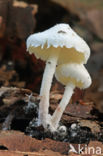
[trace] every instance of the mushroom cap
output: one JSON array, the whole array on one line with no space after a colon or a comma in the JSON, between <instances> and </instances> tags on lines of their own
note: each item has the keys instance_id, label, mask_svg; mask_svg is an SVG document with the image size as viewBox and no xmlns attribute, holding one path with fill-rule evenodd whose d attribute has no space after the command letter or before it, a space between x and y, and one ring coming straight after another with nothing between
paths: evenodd
<instances>
[{"instance_id":1,"label":"mushroom cap","mask_svg":"<svg viewBox=\"0 0 103 156\"><path fill-rule=\"evenodd\" d=\"M75 86L80 88L83 89L87 88L91 85L92 81L90 76L88 72L84 66L85 65L79 64L62 64L64 65L59 65L56 69L55 76L58 81L63 84L66 85L71 83L75 85Z\"/></svg>"},{"instance_id":2,"label":"mushroom cap","mask_svg":"<svg viewBox=\"0 0 103 156\"><path fill-rule=\"evenodd\" d=\"M58 24L49 29L42 32L36 33L29 36L27 40L27 49L30 53L30 54L34 53L36 56L36 57L41 59L45 61L48 60L48 59L52 54L55 55L59 53L58 65L59 64L70 63L74 62L75 63L86 63L90 55L90 49L86 42L75 32L72 29L69 25L70 24L65 24L61 23L63 24Z\"/></svg>"}]
</instances>

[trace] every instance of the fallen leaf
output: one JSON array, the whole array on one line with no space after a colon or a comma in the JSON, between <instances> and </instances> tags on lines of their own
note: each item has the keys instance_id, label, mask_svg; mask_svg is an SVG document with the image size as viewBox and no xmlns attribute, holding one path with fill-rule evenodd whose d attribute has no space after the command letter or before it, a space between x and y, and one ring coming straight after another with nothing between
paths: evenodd
<instances>
[{"instance_id":1,"label":"fallen leaf","mask_svg":"<svg viewBox=\"0 0 103 156\"><path fill-rule=\"evenodd\" d=\"M16 149L16 151L29 152L49 150L53 150L51 151L56 152L60 151L58 152L62 154L66 154L68 153L68 149L69 143L56 141L49 139L42 140L38 140L29 136L27 136L23 133L16 131L1 131L0 134L0 146L4 146L5 147L9 150L11 151L15 151Z\"/></svg>"},{"instance_id":2,"label":"fallen leaf","mask_svg":"<svg viewBox=\"0 0 103 156\"><path fill-rule=\"evenodd\" d=\"M87 127L90 128L93 134L98 133L100 132L100 128L101 128L98 122L89 120L80 120L79 123L79 125L83 127Z\"/></svg>"},{"instance_id":3,"label":"fallen leaf","mask_svg":"<svg viewBox=\"0 0 103 156\"><path fill-rule=\"evenodd\" d=\"M2 150L2 152L0 149L0 156L50 156L46 154L43 154L43 152L27 152L13 151L6 151Z\"/></svg>"}]
</instances>

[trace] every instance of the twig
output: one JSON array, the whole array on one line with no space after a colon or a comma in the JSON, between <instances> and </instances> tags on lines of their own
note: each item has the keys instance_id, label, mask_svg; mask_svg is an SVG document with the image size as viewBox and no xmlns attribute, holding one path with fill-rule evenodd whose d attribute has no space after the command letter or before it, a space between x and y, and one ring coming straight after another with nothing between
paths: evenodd
<instances>
[{"instance_id":1,"label":"twig","mask_svg":"<svg viewBox=\"0 0 103 156\"><path fill-rule=\"evenodd\" d=\"M10 130L12 121L14 118L14 113L10 113L6 118L4 122L3 121L2 130Z\"/></svg>"}]
</instances>

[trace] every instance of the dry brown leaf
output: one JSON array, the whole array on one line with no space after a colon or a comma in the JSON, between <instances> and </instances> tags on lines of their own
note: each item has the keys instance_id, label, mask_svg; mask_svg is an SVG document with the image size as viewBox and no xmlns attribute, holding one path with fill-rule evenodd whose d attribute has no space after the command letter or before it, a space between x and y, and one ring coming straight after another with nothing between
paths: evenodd
<instances>
[{"instance_id":1,"label":"dry brown leaf","mask_svg":"<svg viewBox=\"0 0 103 156\"><path fill-rule=\"evenodd\" d=\"M50 93L50 99L53 99L59 101L57 100L61 100L63 95L61 94L57 91L54 91Z\"/></svg>"},{"instance_id":2,"label":"dry brown leaf","mask_svg":"<svg viewBox=\"0 0 103 156\"><path fill-rule=\"evenodd\" d=\"M52 150L54 152L58 152L62 154L67 153L68 153L68 151L69 143L64 142L54 141L50 139L41 140L41 141L34 138L32 138L29 136L23 135L25 134L20 132L14 131L1 131L0 134L0 145L6 147L8 150L13 151L18 150L16 151L29 152L27 151L32 152L37 151Z\"/></svg>"},{"instance_id":3,"label":"dry brown leaf","mask_svg":"<svg viewBox=\"0 0 103 156\"><path fill-rule=\"evenodd\" d=\"M27 99L26 93L28 95L29 93L29 96L32 92L28 89L24 89L13 87L1 87L0 90L0 96L3 96L2 102L3 100L4 104L9 105L11 105L20 100L25 100L26 97ZM2 108L1 106L0 110Z\"/></svg>"},{"instance_id":4,"label":"dry brown leaf","mask_svg":"<svg viewBox=\"0 0 103 156\"><path fill-rule=\"evenodd\" d=\"M11 86L20 87L20 88L25 86L25 82L21 81L19 81L18 75L15 70L7 70L7 69L6 65L3 65L0 69L0 81L1 85L7 87L7 86Z\"/></svg>"},{"instance_id":5,"label":"dry brown leaf","mask_svg":"<svg viewBox=\"0 0 103 156\"><path fill-rule=\"evenodd\" d=\"M32 100L33 103L38 100L38 96L34 94L31 93L33 92L28 89L24 89L13 87L1 87L0 90L0 115L1 121L3 120L4 122L2 127L3 129L7 129L11 127L8 127L11 125L14 118L18 118L18 117L20 118L25 117L25 112L23 108L25 106ZM32 95L32 99L29 99L29 96ZM20 102L21 100L22 104L21 106ZM12 117L12 118L10 117L11 115Z\"/></svg>"},{"instance_id":6,"label":"dry brown leaf","mask_svg":"<svg viewBox=\"0 0 103 156\"><path fill-rule=\"evenodd\" d=\"M80 120L79 123L80 126L85 127L89 127L91 129L92 133L95 133L93 134L98 133L100 132L100 124L99 126L98 122L89 120Z\"/></svg>"},{"instance_id":7,"label":"dry brown leaf","mask_svg":"<svg viewBox=\"0 0 103 156\"><path fill-rule=\"evenodd\" d=\"M86 118L84 119L89 118L93 118L93 117L90 113L93 108L93 106L91 105L81 105L80 103L76 104L78 103L74 103L72 104L68 104L68 105L64 113L66 115L72 114L72 116L83 118Z\"/></svg>"},{"instance_id":8,"label":"dry brown leaf","mask_svg":"<svg viewBox=\"0 0 103 156\"><path fill-rule=\"evenodd\" d=\"M1 152L0 150L0 156L50 156L42 153L44 152L39 153L41 152L27 152L13 151L6 151L2 150Z\"/></svg>"},{"instance_id":9,"label":"dry brown leaf","mask_svg":"<svg viewBox=\"0 0 103 156\"><path fill-rule=\"evenodd\" d=\"M52 150L46 150L38 152L26 152L16 151L12 151L0 150L0 156L66 156L64 155L59 154L61 153L50 151ZM71 156L71 155L70 154L70 156Z\"/></svg>"}]
</instances>

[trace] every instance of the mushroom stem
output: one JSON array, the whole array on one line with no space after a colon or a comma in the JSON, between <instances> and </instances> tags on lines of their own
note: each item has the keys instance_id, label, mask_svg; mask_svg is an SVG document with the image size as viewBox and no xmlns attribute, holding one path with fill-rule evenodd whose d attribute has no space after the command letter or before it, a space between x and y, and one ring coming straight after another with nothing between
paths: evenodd
<instances>
[{"instance_id":1,"label":"mushroom stem","mask_svg":"<svg viewBox=\"0 0 103 156\"><path fill-rule=\"evenodd\" d=\"M52 54L51 58L50 56L47 62L46 61L46 66L44 72L41 86L40 93L41 99L39 105L39 121L38 119L39 123L38 122L39 126L41 123L44 127L45 128L46 128L48 123L50 122L48 122L49 118L48 120L49 115L48 117L49 102L49 94L50 90L53 77L53 75L54 75L57 63L58 56L57 55L53 56Z\"/></svg>"},{"instance_id":2,"label":"mushroom stem","mask_svg":"<svg viewBox=\"0 0 103 156\"><path fill-rule=\"evenodd\" d=\"M56 130L58 128L59 124L59 122L65 109L68 104L73 93L73 91L75 87L73 84L68 84L65 88L64 94L62 99L59 105L56 109L54 113L53 114L51 121L52 125L55 129Z\"/></svg>"}]
</instances>

